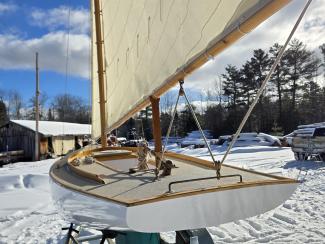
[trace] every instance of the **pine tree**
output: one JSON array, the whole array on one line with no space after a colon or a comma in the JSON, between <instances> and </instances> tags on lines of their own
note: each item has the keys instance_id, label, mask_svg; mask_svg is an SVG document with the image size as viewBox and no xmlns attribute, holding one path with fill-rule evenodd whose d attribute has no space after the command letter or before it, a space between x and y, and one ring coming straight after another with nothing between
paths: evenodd
<instances>
[{"instance_id":1,"label":"pine tree","mask_svg":"<svg viewBox=\"0 0 325 244\"><path fill-rule=\"evenodd\" d=\"M149 106L144 109L140 111L137 122L141 122L139 123L141 124L136 127L142 127L137 131L141 131L141 136L143 136L142 133L143 132L144 136L147 140L149 140L153 138L152 129L152 108L153 107ZM143 129L143 131L141 130Z\"/></svg>"},{"instance_id":2,"label":"pine tree","mask_svg":"<svg viewBox=\"0 0 325 244\"><path fill-rule=\"evenodd\" d=\"M214 137L217 137L223 134L224 127L224 123L226 112L224 108L221 104L217 104L219 105L208 106L205 112L204 117L204 128L208 129L209 130L213 132Z\"/></svg>"},{"instance_id":3,"label":"pine tree","mask_svg":"<svg viewBox=\"0 0 325 244\"><path fill-rule=\"evenodd\" d=\"M242 83L241 88L241 92L243 100L246 106L246 110L248 110L249 107L254 96L255 90L254 79L254 75L253 71L249 62L247 62L242 66L241 71L240 69L242 80L241 78ZM248 119L246 127L249 130L247 131L252 131L252 118L251 115Z\"/></svg>"},{"instance_id":4,"label":"pine tree","mask_svg":"<svg viewBox=\"0 0 325 244\"><path fill-rule=\"evenodd\" d=\"M317 64L318 62L313 56L313 52L306 49L306 45L300 41L295 39L290 43L290 47L287 52L288 77L290 81L291 85L291 92L292 104L291 108L294 112L296 105L298 92L301 90L305 82L315 77L318 68Z\"/></svg>"},{"instance_id":5,"label":"pine tree","mask_svg":"<svg viewBox=\"0 0 325 244\"><path fill-rule=\"evenodd\" d=\"M319 48L321 52L321 58L322 62L321 65L323 68L323 75L325 79L325 71L324 73L325 69L325 43L320 46L319 47Z\"/></svg>"},{"instance_id":6,"label":"pine tree","mask_svg":"<svg viewBox=\"0 0 325 244\"><path fill-rule=\"evenodd\" d=\"M300 122L306 124L323 121L322 120L322 113L324 113L323 108L321 101L322 92L321 88L316 82L312 81L309 81L304 87L304 92L301 103L299 107L299 113L303 119L304 120Z\"/></svg>"},{"instance_id":7,"label":"pine tree","mask_svg":"<svg viewBox=\"0 0 325 244\"><path fill-rule=\"evenodd\" d=\"M283 57L280 61L275 70L273 75L272 76L270 81L275 85L276 91L278 98L277 105L278 103L278 111L277 124L282 124L283 120L283 97L284 87L285 85L288 81L287 77L288 75L288 68L286 62L287 58L286 57L287 52L285 52ZM282 47L277 43L275 43L269 50L271 63L273 64L278 54Z\"/></svg>"},{"instance_id":8,"label":"pine tree","mask_svg":"<svg viewBox=\"0 0 325 244\"><path fill-rule=\"evenodd\" d=\"M240 79L241 81L241 73L235 66L229 65L225 68L226 72L227 73L223 74L222 73L223 83L223 89L224 93L223 94L229 98L229 106L235 110L236 110L238 100L241 96L240 92L241 86Z\"/></svg>"},{"instance_id":9,"label":"pine tree","mask_svg":"<svg viewBox=\"0 0 325 244\"><path fill-rule=\"evenodd\" d=\"M179 121L180 132L182 136L185 136L187 132L190 132L198 129L196 125L195 121L193 117L189 106L187 104L184 109L181 111L178 119ZM198 113L196 112L196 108L193 104L192 107L195 113L198 118L200 117Z\"/></svg>"},{"instance_id":10,"label":"pine tree","mask_svg":"<svg viewBox=\"0 0 325 244\"><path fill-rule=\"evenodd\" d=\"M253 51L253 56L249 62L247 62L249 66L252 76L252 86L253 86L255 90L255 94L256 94L261 85L269 71L270 59L267 53L261 49L258 49ZM256 117L258 118L257 123L257 130L260 131L265 131L266 129L266 124L268 123L266 120L266 112L263 107L263 102L268 90L265 90L260 97L257 107L257 112Z\"/></svg>"}]
</instances>

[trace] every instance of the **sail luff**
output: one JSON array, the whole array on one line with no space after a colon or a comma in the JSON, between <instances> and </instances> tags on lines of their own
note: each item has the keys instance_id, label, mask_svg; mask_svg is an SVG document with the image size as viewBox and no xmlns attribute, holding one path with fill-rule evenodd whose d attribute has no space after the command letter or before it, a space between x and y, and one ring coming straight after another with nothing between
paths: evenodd
<instances>
[{"instance_id":1,"label":"sail luff","mask_svg":"<svg viewBox=\"0 0 325 244\"><path fill-rule=\"evenodd\" d=\"M257 26L291 1L292 0L277 0L275 1L264 1L261 7L254 13L250 15L245 19L242 19L240 24L228 27L228 31L222 34L224 36L218 36L208 44L206 48L191 58L182 66L177 69L177 71L168 78L150 94L144 97L130 108L129 110L114 123L107 127L106 131L111 131L121 125L136 113L150 104L150 96L159 97L177 84L179 80L181 80L207 62L211 56L215 56L224 50Z\"/></svg>"}]
</instances>

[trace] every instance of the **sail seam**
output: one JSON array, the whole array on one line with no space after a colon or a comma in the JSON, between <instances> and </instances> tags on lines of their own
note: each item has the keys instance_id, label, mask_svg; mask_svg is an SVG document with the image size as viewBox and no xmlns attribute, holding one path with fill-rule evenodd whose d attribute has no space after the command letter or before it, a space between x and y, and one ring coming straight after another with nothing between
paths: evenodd
<instances>
[{"instance_id":1,"label":"sail seam","mask_svg":"<svg viewBox=\"0 0 325 244\"><path fill-rule=\"evenodd\" d=\"M188 58L188 57L193 50L195 49L202 39L203 35L203 32L207 25L211 20L212 18L215 14L217 10L218 10L221 3L221 0L220 0L207 20L204 24L201 30L200 38L199 39L193 46L190 50L185 56L185 61L184 59L183 64Z\"/></svg>"}]
</instances>

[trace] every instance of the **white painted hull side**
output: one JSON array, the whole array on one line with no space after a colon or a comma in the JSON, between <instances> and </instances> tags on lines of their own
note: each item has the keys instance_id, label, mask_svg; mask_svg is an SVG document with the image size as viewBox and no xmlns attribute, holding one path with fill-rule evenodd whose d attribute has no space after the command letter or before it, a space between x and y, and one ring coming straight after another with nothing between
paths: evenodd
<instances>
[{"instance_id":1,"label":"white painted hull side","mask_svg":"<svg viewBox=\"0 0 325 244\"><path fill-rule=\"evenodd\" d=\"M142 232L160 232L189 229L193 229L214 226L240 219L244 219L253 216L264 213L280 205L292 195L298 185L297 183L265 185L226 190L176 198L150 203L128 207L109 201L68 189L56 183L51 180L53 200L58 206L63 216L69 221L78 224L95 228L105 228L131 230Z\"/></svg>"},{"instance_id":2,"label":"white painted hull side","mask_svg":"<svg viewBox=\"0 0 325 244\"><path fill-rule=\"evenodd\" d=\"M52 194L52 198L57 208L60 212L61 216L68 221L79 225L102 229L106 228L123 229L129 229L126 221L127 207L123 205L118 204L88 195L72 190L66 188L58 184L51 179L50 178L50 182Z\"/></svg>"}]
</instances>

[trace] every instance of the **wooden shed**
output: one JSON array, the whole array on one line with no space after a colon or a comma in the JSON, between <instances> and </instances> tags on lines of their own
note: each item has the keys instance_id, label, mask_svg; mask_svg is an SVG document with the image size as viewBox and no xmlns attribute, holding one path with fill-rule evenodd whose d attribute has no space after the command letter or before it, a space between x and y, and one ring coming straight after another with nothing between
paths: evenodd
<instances>
[{"instance_id":1,"label":"wooden shed","mask_svg":"<svg viewBox=\"0 0 325 244\"><path fill-rule=\"evenodd\" d=\"M91 136L91 126L92 125L51 121L39 121L39 132L40 154L40 158L44 158L50 155L58 156L63 155L79 146L82 140ZM28 160L33 160L35 156L35 128L36 126L35 121L29 120L12 120L0 127L0 153L12 152L13 151L23 151L23 159Z\"/></svg>"}]
</instances>

